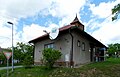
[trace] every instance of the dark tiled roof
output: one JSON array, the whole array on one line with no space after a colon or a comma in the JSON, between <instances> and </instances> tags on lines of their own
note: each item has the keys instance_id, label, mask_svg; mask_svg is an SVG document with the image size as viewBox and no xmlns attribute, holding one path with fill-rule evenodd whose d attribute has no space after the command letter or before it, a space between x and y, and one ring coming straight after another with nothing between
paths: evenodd
<instances>
[{"instance_id":1,"label":"dark tiled roof","mask_svg":"<svg viewBox=\"0 0 120 77\"><path fill-rule=\"evenodd\" d=\"M100 42L90 35L84 31L80 30L78 27L74 27L76 28L72 28L77 32L78 32L84 37L90 41L95 43L99 46L103 47L107 47L105 45ZM49 38L49 36L50 35L47 34L43 35L37 38L30 41L28 42L30 43L34 43L39 41L42 40ZM70 29L72 27L76 25L66 25L68 26L64 26L60 28L59 29L60 32L59 33L63 32Z\"/></svg>"},{"instance_id":2,"label":"dark tiled roof","mask_svg":"<svg viewBox=\"0 0 120 77\"><path fill-rule=\"evenodd\" d=\"M60 30L58 31L62 31L70 28L75 25L66 25L68 26L64 26L58 29Z\"/></svg>"},{"instance_id":3,"label":"dark tiled roof","mask_svg":"<svg viewBox=\"0 0 120 77\"><path fill-rule=\"evenodd\" d=\"M83 23L82 25L77 17L77 14L75 18L69 25L64 26L60 28L59 29L59 34L62 34L70 32L69 31L69 29L71 29L75 31L80 33L80 35L81 35L87 39L91 42L95 42L93 43L97 44L102 47L107 47L93 37L87 33L83 30L82 30L77 26L75 26L75 23L79 23L78 24L83 26ZM39 41L41 41L45 39L48 39L49 38L49 34L44 34L46 35L43 35L28 42L31 43L35 43ZM73 26L74 26L74 27L73 28Z\"/></svg>"}]
</instances>

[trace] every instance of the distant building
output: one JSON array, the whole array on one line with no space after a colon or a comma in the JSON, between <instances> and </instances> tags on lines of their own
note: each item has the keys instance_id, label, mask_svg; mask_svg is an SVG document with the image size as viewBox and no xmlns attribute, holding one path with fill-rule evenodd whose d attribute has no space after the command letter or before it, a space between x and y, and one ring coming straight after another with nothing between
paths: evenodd
<instances>
[{"instance_id":1,"label":"distant building","mask_svg":"<svg viewBox=\"0 0 120 77\"><path fill-rule=\"evenodd\" d=\"M44 49L45 48L53 48L58 50L62 52L62 56L60 60L57 61L57 63L62 63L60 64L66 65L67 62L68 64L68 66L77 66L77 65L91 62L98 61L104 61L104 52L106 48L106 46L99 41L94 38L90 35L84 31L84 25L78 20L77 15L75 18L70 24L63 27L59 28L59 34L57 38L53 40L51 40L49 39L49 35L47 34L41 36L30 41L29 42L29 43L33 43L35 48L34 49L34 64L41 64L42 62L42 52Z\"/></svg>"}]
</instances>

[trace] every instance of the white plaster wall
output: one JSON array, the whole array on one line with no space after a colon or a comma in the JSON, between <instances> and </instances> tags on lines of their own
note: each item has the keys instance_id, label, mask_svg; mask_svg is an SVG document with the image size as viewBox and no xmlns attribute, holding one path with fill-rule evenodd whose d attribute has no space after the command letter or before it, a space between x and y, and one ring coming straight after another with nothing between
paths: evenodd
<instances>
[{"instance_id":1,"label":"white plaster wall","mask_svg":"<svg viewBox=\"0 0 120 77\"><path fill-rule=\"evenodd\" d=\"M90 56L89 47L90 49L89 41L85 38L79 34L75 32L74 34L73 32L74 40L74 54L73 52L74 59L73 57L74 61L75 64L73 65L79 64L83 64L89 62L90 62ZM82 50L82 42L86 43L85 44L85 51ZM77 43L79 39L80 43L80 47L78 47Z\"/></svg>"},{"instance_id":2,"label":"white plaster wall","mask_svg":"<svg viewBox=\"0 0 120 77\"><path fill-rule=\"evenodd\" d=\"M50 43L54 42L55 46L55 50L56 49L62 52L62 56L60 60L61 61L65 61L65 56L66 54L70 54L71 46L71 37L69 33L67 34L60 35L54 40L50 40L49 38L43 41L35 43L34 62L40 62L40 61L42 58L42 52L44 48L44 45ZM89 62L90 62L90 56L89 47L90 49L89 41L85 38L82 36L80 36L80 34L73 32L75 33L72 33L74 37L73 45L74 43L73 48L73 57L74 65L79 64L83 64ZM83 41L85 44L85 51L82 50L82 43ZM80 41L80 45L81 45L79 48L77 45L77 41L79 40Z\"/></svg>"},{"instance_id":3,"label":"white plaster wall","mask_svg":"<svg viewBox=\"0 0 120 77\"><path fill-rule=\"evenodd\" d=\"M40 61L42 58L42 52L44 49L44 44L51 43L51 40L48 39L40 42L35 43L35 47L34 58L34 62L40 62Z\"/></svg>"},{"instance_id":4,"label":"white plaster wall","mask_svg":"<svg viewBox=\"0 0 120 77\"><path fill-rule=\"evenodd\" d=\"M70 54L71 42L71 38L69 34L64 34L62 35L61 35L54 40L50 40L49 38L43 41L35 43L35 47L34 58L34 62L40 62L40 61L42 58L42 52L44 49L44 45L46 44L53 43L54 41L55 49L56 49L62 52L62 55L60 61L65 61L65 56L66 54Z\"/></svg>"},{"instance_id":5,"label":"white plaster wall","mask_svg":"<svg viewBox=\"0 0 120 77\"><path fill-rule=\"evenodd\" d=\"M62 53L61 61L65 61L65 56L66 54L70 54L71 46L71 38L69 34L65 34L60 36L59 37L56 41L55 44L56 48L55 46L56 49L61 51Z\"/></svg>"}]
</instances>

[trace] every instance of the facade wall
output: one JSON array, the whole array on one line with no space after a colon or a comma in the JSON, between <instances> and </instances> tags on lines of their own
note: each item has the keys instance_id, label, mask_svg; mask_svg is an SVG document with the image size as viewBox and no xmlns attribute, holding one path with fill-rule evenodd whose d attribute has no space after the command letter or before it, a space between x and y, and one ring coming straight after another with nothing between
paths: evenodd
<instances>
[{"instance_id":1,"label":"facade wall","mask_svg":"<svg viewBox=\"0 0 120 77\"><path fill-rule=\"evenodd\" d=\"M51 40L47 39L49 40L45 40L40 42L35 43L35 47L34 56L34 62L36 63L40 63L40 62L42 58L42 52L44 49L44 44L49 43L51 43Z\"/></svg>"},{"instance_id":2,"label":"facade wall","mask_svg":"<svg viewBox=\"0 0 120 77\"><path fill-rule=\"evenodd\" d=\"M71 46L71 38L69 34L64 34L58 37L60 38L56 39L55 46L56 46L55 49L60 50L62 53L61 60L59 61L65 61L65 55L70 54Z\"/></svg>"},{"instance_id":3,"label":"facade wall","mask_svg":"<svg viewBox=\"0 0 120 77\"><path fill-rule=\"evenodd\" d=\"M56 49L62 52L62 56L60 60L58 61L65 61L65 56L66 54L70 54L71 43L71 39L69 34L64 34L60 36L58 37L60 38L57 38L54 40L47 39L43 41L35 43L35 49L34 56L34 60L35 64L40 63L40 62L42 58L42 51L44 50L44 46L45 44L54 43L54 49Z\"/></svg>"},{"instance_id":4,"label":"facade wall","mask_svg":"<svg viewBox=\"0 0 120 77\"><path fill-rule=\"evenodd\" d=\"M71 37L69 33L66 34L60 35L59 34L59 38L55 38L57 39L51 41L50 39L47 39L43 41L35 43L35 46L34 59L35 64L40 63L40 62L42 58L42 52L44 49L44 45L47 44L55 42L54 43L54 48L62 52L62 56L60 60L58 61L66 61L66 55L69 55L69 58L70 56L69 53L70 55L71 46ZM89 49L90 51L90 45L88 40L76 32L72 33L74 38L73 41L73 57L74 65L87 63L90 62L90 54ZM83 52L82 48L82 45L83 41L85 44L85 49ZM80 43L80 48L77 44L79 39Z\"/></svg>"},{"instance_id":5,"label":"facade wall","mask_svg":"<svg viewBox=\"0 0 120 77\"><path fill-rule=\"evenodd\" d=\"M73 48L74 54L73 52L74 65L87 63L90 62L90 51L89 53L90 46L89 41L85 38L76 32L73 33L74 39L74 50ZM85 50L82 49L82 43L86 44L85 45ZM80 44L80 46L78 46L78 45L78 40Z\"/></svg>"}]
</instances>

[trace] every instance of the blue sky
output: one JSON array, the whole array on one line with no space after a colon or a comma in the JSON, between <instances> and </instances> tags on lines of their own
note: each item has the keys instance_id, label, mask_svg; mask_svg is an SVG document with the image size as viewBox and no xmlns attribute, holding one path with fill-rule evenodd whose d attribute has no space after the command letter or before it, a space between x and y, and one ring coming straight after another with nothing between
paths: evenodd
<instances>
[{"instance_id":1,"label":"blue sky","mask_svg":"<svg viewBox=\"0 0 120 77\"><path fill-rule=\"evenodd\" d=\"M0 0L0 42L0 46L5 48L7 47L11 47L11 25L6 23L7 21L11 21L14 25L14 45L16 45L16 42L23 42L27 43L28 41L33 39L44 34L43 30L45 30L49 31L54 27L61 27L66 25L72 22L76 15L76 13L81 23L83 23L85 26L85 31L90 34L98 40L102 42L102 43L106 45L112 43L120 43L120 34L119 27L120 21L119 19L113 22L111 20L112 15L111 14L111 10L116 4L120 3L120 0L8 0Z\"/></svg>"}]
</instances>

